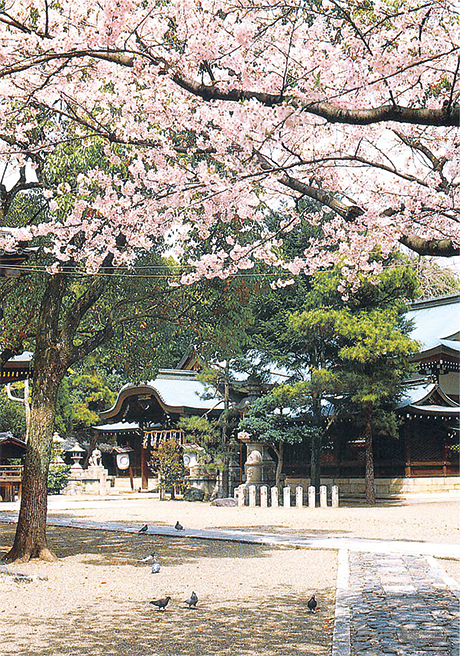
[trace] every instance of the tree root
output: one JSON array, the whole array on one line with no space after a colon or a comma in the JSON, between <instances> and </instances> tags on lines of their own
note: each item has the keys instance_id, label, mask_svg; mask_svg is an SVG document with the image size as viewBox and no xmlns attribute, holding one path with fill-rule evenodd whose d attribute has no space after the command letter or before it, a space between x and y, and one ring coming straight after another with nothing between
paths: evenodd
<instances>
[{"instance_id":1,"label":"tree root","mask_svg":"<svg viewBox=\"0 0 460 656\"><path fill-rule=\"evenodd\" d=\"M32 549L20 554L18 553L13 548L1 559L5 563L15 563L19 564L26 563L33 559L38 559L47 562L55 562L59 559L46 547Z\"/></svg>"}]
</instances>

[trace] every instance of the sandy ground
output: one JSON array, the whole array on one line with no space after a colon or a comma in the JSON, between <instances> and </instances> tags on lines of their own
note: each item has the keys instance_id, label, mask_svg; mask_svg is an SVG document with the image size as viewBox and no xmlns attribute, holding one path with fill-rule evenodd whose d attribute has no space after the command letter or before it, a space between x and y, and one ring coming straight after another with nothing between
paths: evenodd
<instances>
[{"instance_id":1,"label":"sandy ground","mask_svg":"<svg viewBox=\"0 0 460 656\"><path fill-rule=\"evenodd\" d=\"M52 656L56 654L132 656L205 656L212 654L251 656L321 655L331 653L337 562L337 553L332 550L319 551L201 540L49 527L49 543L59 559L55 564L33 562L9 568L48 578L31 583L16 584L11 577L0 577L0 635L2 656ZM49 513L74 519L111 520L167 525L172 525L178 520L189 528L246 528L259 531L294 532L304 535L332 535L454 543L459 542L459 500L428 502L424 501L380 505L372 509L358 505L333 509L305 509L215 508L207 504L157 500L138 495L127 499L51 499ZM0 554L6 552L13 539L14 526L0 523ZM154 549L162 566L159 574L151 575L149 565L139 562ZM460 561L442 560L441 565L460 582ZM165 612L158 611L148 601L170 595L171 600ZM311 593L316 593L321 609L315 614L309 613L306 603ZM197 610L188 610L183 603L194 589L199 598Z\"/></svg>"},{"instance_id":2,"label":"sandy ground","mask_svg":"<svg viewBox=\"0 0 460 656\"><path fill-rule=\"evenodd\" d=\"M270 656L295 654L322 655L330 653L333 626L336 570L336 554L331 551L323 552L298 549L275 549L245 544L174 538L155 538L139 535L49 527L49 545L59 557L58 563L50 564L33 561L25 565L9 566L13 570L48 577L32 583L15 583L12 577L0 578L0 653L4 656L54 656L60 654L129 656L198 656L212 654L254 656ZM152 575L148 564L138 562L153 550L161 562L161 573ZM13 537L13 527L0 523L1 553L5 552ZM170 595L171 600L165 612L158 611L148 601ZM189 610L183 602L194 589L199 597L197 610ZM316 614L309 613L306 603L311 593L316 593L320 608Z\"/></svg>"}]
</instances>

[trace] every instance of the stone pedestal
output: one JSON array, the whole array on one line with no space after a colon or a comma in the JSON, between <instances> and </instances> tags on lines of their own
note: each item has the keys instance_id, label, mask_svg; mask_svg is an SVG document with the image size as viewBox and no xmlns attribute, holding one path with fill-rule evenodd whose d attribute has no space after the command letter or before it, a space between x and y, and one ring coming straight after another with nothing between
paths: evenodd
<instances>
[{"instance_id":1,"label":"stone pedestal","mask_svg":"<svg viewBox=\"0 0 460 656\"><path fill-rule=\"evenodd\" d=\"M189 474L187 481L190 487L204 491L204 500L208 500L211 496L216 484L217 471L215 470L208 471L198 463L190 467Z\"/></svg>"},{"instance_id":2,"label":"stone pedestal","mask_svg":"<svg viewBox=\"0 0 460 656\"><path fill-rule=\"evenodd\" d=\"M336 507L335 508L339 507L339 489L337 485L333 485L332 487L331 494L331 501L332 507Z\"/></svg>"},{"instance_id":3,"label":"stone pedestal","mask_svg":"<svg viewBox=\"0 0 460 656\"><path fill-rule=\"evenodd\" d=\"M298 508L302 508L303 504L303 489L301 486L297 486L296 489L296 507Z\"/></svg>"},{"instance_id":4,"label":"stone pedestal","mask_svg":"<svg viewBox=\"0 0 460 656\"><path fill-rule=\"evenodd\" d=\"M108 488L107 483L108 471L103 467L98 467L92 466L85 470L77 463L71 466L68 482L62 493L66 495L89 494L94 494L104 496L108 494Z\"/></svg>"},{"instance_id":5,"label":"stone pedestal","mask_svg":"<svg viewBox=\"0 0 460 656\"><path fill-rule=\"evenodd\" d=\"M320 489L320 507L323 508L327 508L327 486L321 484Z\"/></svg>"}]
</instances>

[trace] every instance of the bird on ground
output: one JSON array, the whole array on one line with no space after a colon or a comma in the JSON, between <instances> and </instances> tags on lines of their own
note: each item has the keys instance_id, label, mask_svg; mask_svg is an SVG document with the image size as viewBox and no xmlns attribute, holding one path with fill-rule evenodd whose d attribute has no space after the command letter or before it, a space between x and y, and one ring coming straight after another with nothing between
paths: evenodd
<instances>
[{"instance_id":1,"label":"bird on ground","mask_svg":"<svg viewBox=\"0 0 460 656\"><path fill-rule=\"evenodd\" d=\"M179 531L184 530L184 528L179 522L178 520L175 525L175 529Z\"/></svg>"},{"instance_id":2,"label":"bird on ground","mask_svg":"<svg viewBox=\"0 0 460 656\"><path fill-rule=\"evenodd\" d=\"M148 530L148 524L144 524L139 530L138 533L146 533Z\"/></svg>"},{"instance_id":3,"label":"bird on ground","mask_svg":"<svg viewBox=\"0 0 460 656\"><path fill-rule=\"evenodd\" d=\"M155 559L155 554L153 551L153 553L140 560L139 562L147 562Z\"/></svg>"},{"instance_id":4,"label":"bird on ground","mask_svg":"<svg viewBox=\"0 0 460 656\"><path fill-rule=\"evenodd\" d=\"M196 608L196 605L198 601L198 597L194 591L193 590L189 598L183 602L188 605L189 608Z\"/></svg>"},{"instance_id":5,"label":"bird on ground","mask_svg":"<svg viewBox=\"0 0 460 656\"><path fill-rule=\"evenodd\" d=\"M153 562L151 568L151 573L154 574L159 573L160 571L160 567L161 567L159 562L156 558L155 554L153 554Z\"/></svg>"},{"instance_id":6,"label":"bird on ground","mask_svg":"<svg viewBox=\"0 0 460 656\"><path fill-rule=\"evenodd\" d=\"M150 601L150 605L151 604L158 607L158 610L160 610L164 611L169 602L171 598L170 596L166 596L165 598Z\"/></svg>"},{"instance_id":7,"label":"bird on ground","mask_svg":"<svg viewBox=\"0 0 460 656\"><path fill-rule=\"evenodd\" d=\"M307 605L310 611L314 613L316 610L317 606L317 602L315 598L315 595L312 595L312 596L307 603Z\"/></svg>"}]
</instances>

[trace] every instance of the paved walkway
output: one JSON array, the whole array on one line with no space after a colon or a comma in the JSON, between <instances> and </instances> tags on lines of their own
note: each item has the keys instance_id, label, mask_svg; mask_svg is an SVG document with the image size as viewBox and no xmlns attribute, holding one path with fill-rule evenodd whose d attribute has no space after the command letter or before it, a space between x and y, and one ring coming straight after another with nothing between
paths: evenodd
<instances>
[{"instance_id":1,"label":"paved walkway","mask_svg":"<svg viewBox=\"0 0 460 656\"><path fill-rule=\"evenodd\" d=\"M280 534L210 529L176 531L174 527L151 525L147 534L289 546L318 549L325 548L339 550L335 623L332 656L459 656L459 609L460 585L438 565L435 557L460 558L460 546L408 541L392 541L329 537L305 537L287 533ZM52 525L99 530L137 533L141 524L129 522L104 522L73 520L66 517L50 517L47 522ZM16 513L0 513L0 522L14 522L18 519Z\"/></svg>"},{"instance_id":2,"label":"paved walkway","mask_svg":"<svg viewBox=\"0 0 460 656\"><path fill-rule=\"evenodd\" d=\"M333 656L459 656L459 585L448 576L432 557L388 554L352 553L340 552Z\"/></svg>"}]
</instances>

